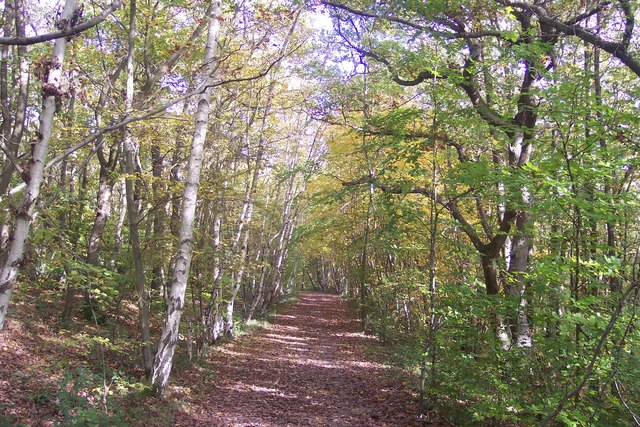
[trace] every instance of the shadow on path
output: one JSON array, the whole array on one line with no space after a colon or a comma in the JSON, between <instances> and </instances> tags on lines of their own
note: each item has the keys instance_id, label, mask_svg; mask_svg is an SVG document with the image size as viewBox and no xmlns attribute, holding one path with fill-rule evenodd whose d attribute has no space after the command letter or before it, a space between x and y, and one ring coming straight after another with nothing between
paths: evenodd
<instances>
[{"instance_id":1,"label":"shadow on path","mask_svg":"<svg viewBox=\"0 0 640 427\"><path fill-rule=\"evenodd\" d=\"M393 370L372 360L367 351L367 346L376 345L375 339L359 333L359 322L350 316L339 296L314 293L303 293L300 300L278 315L273 316L271 326L249 337L216 349L208 358L209 365L192 370L189 374L187 405L176 416L176 425L250 426L416 426L415 417L416 401L399 379L393 379ZM213 375L207 371L213 368Z\"/></svg>"}]
</instances>

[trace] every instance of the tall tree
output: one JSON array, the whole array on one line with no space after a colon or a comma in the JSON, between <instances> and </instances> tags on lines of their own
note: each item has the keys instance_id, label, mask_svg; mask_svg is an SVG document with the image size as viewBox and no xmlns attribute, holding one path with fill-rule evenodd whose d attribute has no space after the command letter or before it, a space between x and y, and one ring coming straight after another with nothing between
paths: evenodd
<instances>
[{"instance_id":1,"label":"tall tree","mask_svg":"<svg viewBox=\"0 0 640 427\"><path fill-rule=\"evenodd\" d=\"M135 199L133 178L135 171L134 159L135 153L135 143L130 129L125 127L125 139L123 143L124 162L126 174L125 183L127 212L135 273L135 281L138 297L139 319L139 327L143 344L143 357L145 370L149 375L153 367L153 362L149 322L149 311L145 280L144 268L142 260L138 223L137 209ZM130 115L133 104L134 92L134 56L136 36L136 0L130 0L129 15L129 28L126 67L126 82L125 105L126 110Z\"/></svg>"},{"instance_id":2,"label":"tall tree","mask_svg":"<svg viewBox=\"0 0 640 427\"><path fill-rule=\"evenodd\" d=\"M203 62L204 72L204 81L202 85L195 119L195 123L183 198L178 250L175 259L174 275L170 292L167 310L167 316L156 355L153 370L152 381L158 393L162 394L168 382L179 332L180 321L185 302L185 296L192 255L194 222L203 156L204 146L206 140L208 125L208 120L211 109L211 86L217 63L217 41L220 25L223 18L221 6L221 1L213 0L211 11L208 22L207 40Z\"/></svg>"},{"instance_id":3,"label":"tall tree","mask_svg":"<svg viewBox=\"0 0 640 427\"><path fill-rule=\"evenodd\" d=\"M25 192L17 213L6 260L0 270L0 330L4 328L8 308L14 284L25 252L25 248L33 218L37 208L37 201L44 175L44 170L52 132L54 115L61 98L65 95L62 85L62 68L64 63L67 44L67 37L56 39L51 59L43 61L44 77L42 84L43 103L40 115L40 124L38 137L33 147ZM65 30L73 28L77 20L78 2L74 0L66 0L64 8L60 18L59 25Z\"/></svg>"}]
</instances>

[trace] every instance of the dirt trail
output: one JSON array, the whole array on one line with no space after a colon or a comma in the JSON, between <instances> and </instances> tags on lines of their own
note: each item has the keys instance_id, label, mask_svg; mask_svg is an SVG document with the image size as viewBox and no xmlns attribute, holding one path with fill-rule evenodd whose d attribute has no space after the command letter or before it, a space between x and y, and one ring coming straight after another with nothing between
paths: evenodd
<instances>
[{"instance_id":1,"label":"dirt trail","mask_svg":"<svg viewBox=\"0 0 640 427\"><path fill-rule=\"evenodd\" d=\"M366 347L376 344L374 339L359 333L358 321L349 314L339 296L313 293L303 293L300 300L273 318L272 326L249 337L218 348L209 358L209 364L213 364L212 375L207 366L191 371L187 380L179 381L185 386L184 412L175 415L176 425L244 426L415 426L415 399L399 379L393 377L393 371L374 361Z\"/></svg>"}]
</instances>

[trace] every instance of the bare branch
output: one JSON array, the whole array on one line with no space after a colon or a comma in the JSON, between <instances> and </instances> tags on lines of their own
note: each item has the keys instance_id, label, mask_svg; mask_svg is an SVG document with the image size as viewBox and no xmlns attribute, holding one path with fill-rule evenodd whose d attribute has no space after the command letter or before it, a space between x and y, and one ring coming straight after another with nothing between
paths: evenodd
<instances>
[{"instance_id":1,"label":"bare branch","mask_svg":"<svg viewBox=\"0 0 640 427\"><path fill-rule=\"evenodd\" d=\"M336 31L349 47L356 51L364 57L371 58L385 65L390 73L393 81L402 86L415 86L427 80L437 78L444 78L444 76L439 76L429 71L423 71L418 74L418 76L411 80L406 80L399 77L399 75L389 60L387 60L384 56L355 45L341 32L340 28L337 28Z\"/></svg>"},{"instance_id":2,"label":"bare branch","mask_svg":"<svg viewBox=\"0 0 640 427\"><path fill-rule=\"evenodd\" d=\"M21 175L25 172L24 171L20 165L17 158L14 155L5 145L4 143L0 143L0 150L5 154L7 158L15 168ZM5 137L1 135L0 136L5 142L7 141Z\"/></svg>"},{"instance_id":3,"label":"bare branch","mask_svg":"<svg viewBox=\"0 0 640 427\"><path fill-rule=\"evenodd\" d=\"M344 4L336 3L331 1L321 0L321 3L325 5L336 9L340 9L359 16L376 19L384 20L397 23L427 33L431 35L448 39L472 38L495 37L502 37L502 33L499 31L493 31L491 30L467 33L462 34L458 33L442 32L406 19L396 17L389 14L378 14L364 11L353 8Z\"/></svg>"},{"instance_id":4,"label":"bare branch","mask_svg":"<svg viewBox=\"0 0 640 427\"><path fill-rule=\"evenodd\" d=\"M208 22L206 19L202 19L191 35L190 39L161 64L157 67L156 72L152 74L139 93L143 96L147 96L150 92L152 88L165 74L169 69L169 71L173 69L175 65L196 42L202 35L207 28ZM212 4L211 2L204 16L209 16L212 12Z\"/></svg>"},{"instance_id":5,"label":"bare branch","mask_svg":"<svg viewBox=\"0 0 640 427\"><path fill-rule=\"evenodd\" d=\"M0 37L0 45L14 45L23 46L36 44L48 41L76 35L101 23L113 12L121 6L121 0L114 0L110 5L105 8L102 12L90 19L80 24L70 28L54 32L32 37Z\"/></svg>"},{"instance_id":6,"label":"bare branch","mask_svg":"<svg viewBox=\"0 0 640 427\"><path fill-rule=\"evenodd\" d=\"M481 224L484 231L488 238L491 239L494 237L491 228L489 224L488 218L480 197L475 197L476 205L476 209L477 209Z\"/></svg>"},{"instance_id":7,"label":"bare branch","mask_svg":"<svg viewBox=\"0 0 640 427\"><path fill-rule=\"evenodd\" d=\"M598 13L611 4L611 2L607 1L598 5L597 7L577 16L569 20L564 22L567 25L574 25Z\"/></svg>"},{"instance_id":8,"label":"bare branch","mask_svg":"<svg viewBox=\"0 0 640 427\"><path fill-rule=\"evenodd\" d=\"M463 72L464 81L457 85L464 90L472 104L480 116L488 123L494 126L502 128L508 128L512 125L505 121L497 112L493 110L483 98L478 88L473 80L473 75L471 68L480 58L480 52L477 43L469 41L468 46L470 51L470 55L465 61Z\"/></svg>"},{"instance_id":9,"label":"bare branch","mask_svg":"<svg viewBox=\"0 0 640 427\"><path fill-rule=\"evenodd\" d=\"M640 427L640 416L637 415L632 409L627 402L622 393L620 386L620 382L616 379L615 378L614 383L616 393L623 404L629 413L631 415L634 422L637 427Z\"/></svg>"}]
</instances>

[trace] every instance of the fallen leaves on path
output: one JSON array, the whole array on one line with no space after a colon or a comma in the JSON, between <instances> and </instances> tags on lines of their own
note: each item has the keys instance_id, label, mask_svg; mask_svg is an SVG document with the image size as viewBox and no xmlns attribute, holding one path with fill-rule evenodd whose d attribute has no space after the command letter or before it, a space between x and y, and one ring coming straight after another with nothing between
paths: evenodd
<instances>
[{"instance_id":1,"label":"fallen leaves on path","mask_svg":"<svg viewBox=\"0 0 640 427\"><path fill-rule=\"evenodd\" d=\"M175 424L181 426L407 426L418 425L415 418L416 400L392 369L375 361L367 350L371 346L378 345L375 338L359 333L359 323L349 313L339 296L313 293L303 293L300 300L281 313L273 317L271 326L249 337L215 349L202 367L184 372L172 391L173 396L184 386L181 409L175 415ZM213 369L214 375L205 375L207 369Z\"/></svg>"}]
</instances>

